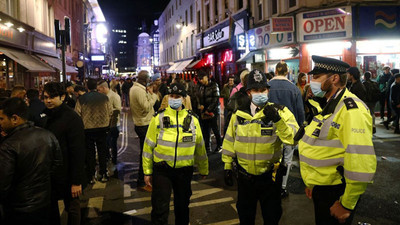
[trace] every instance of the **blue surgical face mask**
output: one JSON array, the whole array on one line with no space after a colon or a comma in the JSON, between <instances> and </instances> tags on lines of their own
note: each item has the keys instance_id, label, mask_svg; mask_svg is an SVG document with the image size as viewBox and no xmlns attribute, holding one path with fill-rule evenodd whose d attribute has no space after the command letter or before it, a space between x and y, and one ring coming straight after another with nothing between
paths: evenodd
<instances>
[{"instance_id":1,"label":"blue surgical face mask","mask_svg":"<svg viewBox=\"0 0 400 225\"><path fill-rule=\"evenodd\" d=\"M252 94L252 101L255 105L259 106L263 106L267 103L268 99L268 94L266 93L254 93L256 94Z\"/></svg>"},{"instance_id":2,"label":"blue surgical face mask","mask_svg":"<svg viewBox=\"0 0 400 225\"><path fill-rule=\"evenodd\" d=\"M182 106L182 99L180 98L177 99L173 98L169 98L168 101L170 107L175 110Z\"/></svg>"},{"instance_id":3,"label":"blue surgical face mask","mask_svg":"<svg viewBox=\"0 0 400 225\"><path fill-rule=\"evenodd\" d=\"M314 96L323 98L326 93L325 91L322 91L321 87L322 83L313 81L310 81L310 86L311 90L314 95Z\"/></svg>"}]
</instances>

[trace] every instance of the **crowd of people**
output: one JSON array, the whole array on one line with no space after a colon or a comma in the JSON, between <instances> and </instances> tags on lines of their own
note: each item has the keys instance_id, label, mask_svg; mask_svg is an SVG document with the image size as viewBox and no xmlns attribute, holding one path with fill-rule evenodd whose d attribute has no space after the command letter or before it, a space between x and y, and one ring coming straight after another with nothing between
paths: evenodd
<instances>
[{"instance_id":1,"label":"crowd of people","mask_svg":"<svg viewBox=\"0 0 400 225\"><path fill-rule=\"evenodd\" d=\"M0 169L0 205L1 219L6 224L60 224L58 201L63 200L68 217L68 224L80 224L81 214L79 197L87 185L106 181L116 172L120 117L122 109L130 113L139 142L140 149L137 188L152 193L152 211L151 216L153 224L167 224L172 189L174 193L175 219L176 224L189 224L190 183L195 169L205 178L208 174L208 154L221 153L224 166L224 180L226 185L232 186L236 177L238 189L237 208L241 224L254 224L257 202L260 202L263 218L266 224L278 224L282 213L281 200L289 194L286 188L294 152L299 154L301 171L308 197L314 199L316 224L350 224L360 196L372 179L377 165L371 136L375 131L375 106L379 101L381 121L388 130L393 120L394 133L399 133L400 95L400 75L398 70L385 67L385 73L373 81L371 72L365 72L363 83L359 69L338 60L313 56L316 66L308 73L313 79L307 83L307 74L300 72L296 84L288 79L289 67L283 60L277 64L274 72L266 73L262 71L244 69L228 78L220 93L219 85L204 71L198 71L196 81L182 79L174 73L166 81L158 72L151 77L149 71L140 71L136 78L104 80L87 79L84 86L72 83L49 82L38 90L16 86L10 93L0 89L0 120L1 130L0 161L4 164ZM224 110L221 118L221 97ZM212 135L216 140L213 148Z\"/></svg>"}]
</instances>

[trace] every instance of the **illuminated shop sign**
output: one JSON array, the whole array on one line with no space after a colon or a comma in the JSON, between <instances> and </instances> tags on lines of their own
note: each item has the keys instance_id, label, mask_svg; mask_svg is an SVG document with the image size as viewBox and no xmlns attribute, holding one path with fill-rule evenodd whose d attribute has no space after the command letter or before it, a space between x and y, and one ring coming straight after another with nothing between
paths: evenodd
<instances>
[{"instance_id":1,"label":"illuminated shop sign","mask_svg":"<svg viewBox=\"0 0 400 225\"><path fill-rule=\"evenodd\" d=\"M249 49L252 50L270 47L283 46L285 45L294 43L293 33L292 32L286 33L282 33L272 34L271 31L269 23L268 25L262 26L248 31L249 45Z\"/></svg>"},{"instance_id":2,"label":"illuminated shop sign","mask_svg":"<svg viewBox=\"0 0 400 225\"><path fill-rule=\"evenodd\" d=\"M104 61L105 60L105 56L103 55L92 55L91 57L91 61Z\"/></svg>"},{"instance_id":3,"label":"illuminated shop sign","mask_svg":"<svg viewBox=\"0 0 400 225\"><path fill-rule=\"evenodd\" d=\"M237 42L236 40L237 46L237 50L245 50L246 48L246 36L243 32L243 34L240 34L236 36L237 38Z\"/></svg>"},{"instance_id":4,"label":"illuminated shop sign","mask_svg":"<svg viewBox=\"0 0 400 225\"><path fill-rule=\"evenodd\" d=\"M233 60L233 51L231 50L226 50L223 54L223 62L232 62Z\"/></svg>"}]
</instances>

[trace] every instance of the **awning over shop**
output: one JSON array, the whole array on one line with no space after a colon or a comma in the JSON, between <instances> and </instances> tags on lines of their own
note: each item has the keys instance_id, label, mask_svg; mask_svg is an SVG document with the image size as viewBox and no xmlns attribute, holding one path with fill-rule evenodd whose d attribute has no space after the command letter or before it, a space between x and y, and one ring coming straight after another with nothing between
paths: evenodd
<instances>
[{"instance_id":1,"label":"awning over shop","mask_svg":"<svg viewBox=\"0 0 400 225\"><path fill-rule=\"evenodd\" d=\"M187 66L186 65L186 69L195 69L200 67L200 62L201 64L202 59L201 59L194 61Z\"/></svg>"},{"instance_id":2,"label":"awning over shop","mask_svg":"<svg viewBox=\"0 0 400 225\"><path fill-rule=\"evenodd\" d=\"M4 54L8 57L15 61L19 64L26 68L29 72L55 72L55 70L38 59L19 50L10 49L8 48L0 47L0 52Z\"/></svg>"},{"instance_id":3,"label":"awning over shop","mask_svg":"<svg viewBox=\"0 0 400 225\"><path fill-rule=\"evenodd\" d=\"M169 73L175 73L176 66L177 67L180 63L181 62L176 62L178 63L174 63L169 69L168 68L166 72Z\"/></svg>"},{"instance_id":4,"label":"awning over shop","mask_svg":"<svg viewBox=\"0 0 400 225\"><path fill-rule=\"evenodd\" d=\"M176 70L175 68L176 73L182 73L193 60L194 59L189 59L191 60L186 60L181 62L176 68Z\"/></svg>"},{"instance_id":5,"label":"awning over shop","mask_svg":"<svg viewBox=\"0 0 400 225\"><path fill-rule=\"evenodd\" d=\"M40 55L36 55L45 62L52 67L58 69L56 70L62 71L62 61L58 58L48 56ZM74 67L67 65L66 66L66 73L69 74L74 73L78 73L78 71Z\"/></svg>"},{"instance_id":6,"label":"awning over shop","mask_svg":"<svg viewBox=\"0 0 400 225\"><path fill-rule=\"evenodd\" d=\"M238 60L235 62L240 63L253 63L254 61L253 59L254 55L259 54L263 54L262 50L255 50L257 51L253 51L249 52L242 57Z\"/></svg>"}]
</instances>

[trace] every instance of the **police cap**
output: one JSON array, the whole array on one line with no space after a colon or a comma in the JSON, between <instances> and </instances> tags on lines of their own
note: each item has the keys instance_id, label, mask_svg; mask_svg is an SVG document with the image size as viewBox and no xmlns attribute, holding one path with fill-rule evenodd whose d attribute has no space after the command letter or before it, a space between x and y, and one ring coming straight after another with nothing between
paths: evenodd
<instances>
[{"instance_id":1,"label":"police cap","mask_svg":"<svg viewBox=\"0 0 400 225\"><path fill-rule=\"evenodd\" d=\"M326 73L334 73L341 74L346 73L348 68L350 67L349 64L339 60L331 58L312 55L312 60L314 61L315 65L312 71L311 70L308 74L316 75Z\"/></svg>"},{"instance_id":2,"label":"police cap","mask_svg":"<svg viewBox=\"0 0 400 225\"><path fill-rule=\"evenodd\" d=\"M174 83L172 84L171 84L168 90L168 93L171 94L182 95L180 96L186 97L186 91L184 86L182 85L184 84L178 83Z\"/></svg>"},{"instance_id":3,"label":"police cap","mask_svg":"<svg viewBox=\"0 0 400 225\"><path fill-rule=\"evenodd\" d=\"M257 89L268 88L271 87L268 85L266 75L262 72L258 70L252 70L249 74L247 78L247 86L246 91L253 89Z\"/></svg>"}]
</instances>

